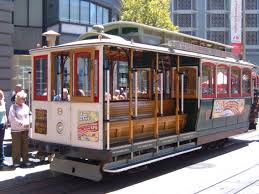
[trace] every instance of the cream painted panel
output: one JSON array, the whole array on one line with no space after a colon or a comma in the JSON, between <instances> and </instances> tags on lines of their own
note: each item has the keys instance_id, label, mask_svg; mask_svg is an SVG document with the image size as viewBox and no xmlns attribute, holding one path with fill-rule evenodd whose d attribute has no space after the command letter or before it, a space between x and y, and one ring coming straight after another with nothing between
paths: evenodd
<instances>
[{"instance_id":1,"label":"cream painted panel","mask_svg":"<svg viewBox=\"0 0 259 194\"><path fill-rule=\"evenodd\" d=\"M102 110L103 108L101 104L95 103L72 103L71 106L71 145L77 147L89 148L102 150L103 148L103 114ZM98 112L98 139L97 141L89 140L80 140L78 136L78 127L80 120L79 122L79 117L80 112ZM86 121L81 121L83 123ZM86 126L90 126L88 125L86 124ZM91 139L91 138L92 137L88 138Z\"/></svg>"},{"instance_id":2,"label":"cream painted panel","mask_svg":"<svg viewBox=\"0 0 259 194\"><path fill-rule=\"evenodd\" d=\"M49 102L33 101L33 123L32 138L38 140L46 142L63 144L68 145L70 145L71 141L70 140L70 103L66 102ZM34 120L35 116L35 109L42 109L47 110L47 135L35 133L35 124ZM58 122L62 122L64 127L62 131L57 131L57 124Z\"/></svg>"}]
</instances>

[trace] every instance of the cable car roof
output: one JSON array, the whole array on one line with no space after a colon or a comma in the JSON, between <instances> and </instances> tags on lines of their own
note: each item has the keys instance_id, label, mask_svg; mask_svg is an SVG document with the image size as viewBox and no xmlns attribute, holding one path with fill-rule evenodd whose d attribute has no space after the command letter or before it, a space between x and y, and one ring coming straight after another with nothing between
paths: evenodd
<instances>
[{"instance_id":1,"label":"cable car roof","mask_svg":"<svg viewBox=\"0 0 259 194\"><path fill-rule=\"evenodd\" d=\"M107 45L108 46L114 46L128 48L132 48L138 50L157 52L176 55L186 56L198 58L206 60L211 60L216 61L214 60L221 62L247 66L252 67L257 66L255 65L241 60L237 60L233 58L227 57L224 58L220 57L203 54L171 48L166 47L162 46L157 46L139 43L137 43L123 39L123 38L118 36L94 32L96 33L92 33L93 36L99 36L99 38L83 40L76 41L68 43L50 47L44 47L30 50L31 55L37 55L42 53L51 52L66 51L70 49L82 48L91 47L95 47Z\"/></svg>"}]
</instances>

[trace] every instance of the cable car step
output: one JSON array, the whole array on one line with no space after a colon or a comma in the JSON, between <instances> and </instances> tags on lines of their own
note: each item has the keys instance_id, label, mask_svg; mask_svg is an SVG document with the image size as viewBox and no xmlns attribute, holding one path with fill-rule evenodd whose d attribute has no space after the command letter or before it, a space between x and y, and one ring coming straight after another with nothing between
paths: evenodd
<instances>
[{"instance_id":1,"label":"cable car step","mask_svg":"<svg viewBox=\"0 0 259 194\"><path fill-rule=\"evenodd\" d=\"M159 152L154 154L152 153L146 154L146 158L142 157L144 158L136 160L132 159L123 161L114 162L106 164L103 166L103 170L104 172L113 173L117 173L129 170L135 168L139 167L156 162L166 159L170 158L183 154L201 149L203 147L199 146L191 146L193 147L185 148L187 147L181 148L181 147L174 150L169 153L168 152L166 153L161 152L161 155Z\"/></svg>"},{"instance_id":2,"label":"cable car step","mask_svg":"<svg viewBox=\"0 0 259 194\"><path fill-rule=\"evenodd\" d=\"M88 179L95 181L99 181L103 178L101 170L101 164L98 164L98 165L80 162L69 160L68 159L54 158L52 162L50 164L50 169L53 171L80 177Z\"/></svg>"}]
</instances>

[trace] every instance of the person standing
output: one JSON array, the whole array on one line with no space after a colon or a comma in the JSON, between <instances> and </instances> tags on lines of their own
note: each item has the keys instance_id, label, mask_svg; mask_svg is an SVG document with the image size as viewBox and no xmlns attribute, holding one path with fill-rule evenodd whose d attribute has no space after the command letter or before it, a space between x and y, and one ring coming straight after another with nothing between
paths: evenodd
<instances>
[{"instance_id":1,"label":"person standing","mask_svg":"<svg viewBox=\"0 0 259 194\"><path fill-rule=\"evenodd\" d=\"M6 109L5 104L4 98L4 94L2 90L0 90L0 168L1 168L5 165L3 164L4 160L4 153L3 142L5 134L5 129L7 125Z\"/></svg>"},{"instance_id":2,"label":"person standing","mask_svg":"<svg viewBox=\"0 0 259 194\"><path fill-rule=\"evenodd\" d=\"M15 87L15 91L14 89L11 99L12 102L15 103L15 97L18 92L22 91L22 85L21 84L17 84Z\"/></svg>"},{"instance_id":3,"label":"person standing","mask_svg":"<svg viewBox=\"0 0 259 194\"><path fill-rule=\"evenodd\" d=\"M16 94L15 100L15 104L14 104L10 107L9 116L9 121L11 125L12 145L12 152L13 166L16 167L20 166L20 160L22 156L23 165L30 166L28 159L28 135L30 123L29 120L29 107L25 104L25 100L27 96L26 92L21 91Z\"/></svg>"}]
</instances>

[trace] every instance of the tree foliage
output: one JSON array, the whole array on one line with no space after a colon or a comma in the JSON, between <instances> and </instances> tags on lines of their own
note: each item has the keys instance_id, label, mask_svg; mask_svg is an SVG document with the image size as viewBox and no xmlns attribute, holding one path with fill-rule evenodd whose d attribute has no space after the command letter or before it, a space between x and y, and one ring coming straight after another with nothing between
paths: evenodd
<instances>
[{"instance_id":1,"label":"tree foliage","mask_svg":"<svg viewBox=\"0 0 259 194\"><path fill-rule=\"evenodd\" d=\"M148 25L155 26L153 27L165 28L169 30L178 31L178 27L173 25L170 16L170 0L122 0L122 7L121 20L126 21L131 21Z\"/></svg>"}]
</instances>

